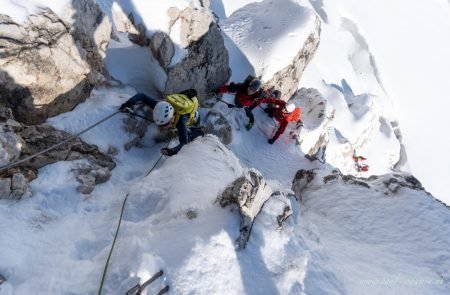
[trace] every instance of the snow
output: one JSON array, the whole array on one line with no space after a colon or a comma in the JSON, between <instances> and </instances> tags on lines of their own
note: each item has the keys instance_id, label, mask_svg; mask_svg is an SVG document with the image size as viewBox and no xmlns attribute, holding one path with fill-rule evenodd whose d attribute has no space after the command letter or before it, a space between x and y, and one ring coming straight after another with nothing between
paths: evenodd
<instances>
[{"instance_id":1,"label":"snow","mask_svg":"<svg viewBox=\"0 0 450 295\"><path fill-rule=\"evenodd\" d=\"M312 11L289 0L271 1L267 0L261 2L251 3L236 11L227 19L221 23L225 33L254 67L254 72L257 76L261 76L264 81L268 80L277 72L290 64L314 27L315 16Z\"/></svg>"},{"instance_id":2,"label":"snow","mask_svg":"<svg viewBox=\"0 0 450 295\"><path fill-rule=\"evenodd\" d=\"M103 294L123 294L138 283L142 283L162 268L165 274L142 293L151 295L167 284L175 294L448 294L450 272L450 216L448 208L423 192L402 188L394 196L385 183L395 175L389 174L370 182L371 188L335 181L324 183L322 178L338 167L344 173L356 174L351 157L354 149L367 158L371 174L381 175L389 172L398 158L400 148L391 123L398 120L407 146L408 162L414 175L424 172L411 145L422 147L437 142L426 137L446 134L433 123L423 124L425 129L412 129L408 118L425 117L415 112L415 107L429 106L417 97L427 86L427 102L445 95L443 80L448 76L446 35L441 32L448 29L449 5L443 1L391 2L361 3L357 1L211 1L211 6L220 17L233 74L231 80L240 81L253 71L266 75L284 67L303 41L315 9L323 21L320 48L302 79L302 86L317 88L323 99L326 117L335 116L329 123L317 119L316 101L301 96L293 99L294 104L302 107L305 126L300 132L301 144L297 145L288 132L299 132L292 126L271 146L267 142L275 130L274 122L259 108L254 109L256 124L249 132L244 127L248 119L241 109L230 110L221 102L213 108L226 116L233 130L233 142L226 147L210 134L187 144L175 157L165 158L147 175L161 156L160 149L168 143L155 143L156 127L150 126L139 147L126 151L123 146L132 136L123 129L125 114L120 113L81 136L82 140L97 145L104 153L112 146L119 150L113 161L117 164L109 181L98 185L90 195L79 195L73 168L85 161L60 162L43 167L31 185L33 196L16 202L0 199L0 274L7 279L0 287L0 295L23 294L96 294L114 235L125 196L129 193L118 238L107 273ZM107 70L125 85L96 88L88 99L71 111L49 119L49 124L74 134L116 111L121 104L138 91L157 97L166 80L165 74L148 51L130 43L125 34L118 34L119 41L111 41L107 55ZM215 201L226 186L249 169L259 170L273 191L282 191L268 200L255 221L246 250L237 251L235 242L239 234L239 216L236 209L220 207ZM186 7L190 1L123 1L97 0L109 16L114 2L126 12L134 11L149 30L167 30L166 10L169 6ZM292 181L298 169L315 169L317 175L298 203L291 194ZM321 134L324 129L329 139L326 165L303 157ZM292 215L280 228L276 219L288 204L292 209ZM444 161L430 174L442 183L446 177ZM425 29L439 46L423 44ZM2 11L14 8L11 3L2 1ZM412 12L425 19L416 25ZM409 94L408 113L401 106ZM395 34L403 35L402 44L396 43ZM289 14L306 16L291 21ZM409 61L414 61L423 72L416 70ZM446 110L442 98L436 106ZM223 99L232 101L232 95L224 95ZM423 141L413 138L415 130ZM255 28L255 20L262 24Z\"/></svg>"},{"instance_id":3,"label":"snow","mask_svg":"<svg viewBox=\"0 0 450 295\"><path fill-rule=\"evenodd\" d=\"M46 0L0 0L0 13L8 15L17 23L22 23L26 21L29 15L38 13L42 8L49 8L58 15L61 15L71 2L70 0L44 1Z\"/></svg>"},{"instance_id":4,"label":"snow","mask_svg":"<svg viewBox=\"0 0 450 295\"><path fill-rule=\"evenodd\" d=\"M389 1L385 0L368 3L361 1L344 0L336 2L324 0L310 2L317 8L321 2L321 9L315 11L323 18L321 40L318 51L303 77L303 84L324 91L330 87L323 82L338 84L345 78L355 93L375 94L383 109L383 117L388 121L398 121L409 162L403 169L413 173L434 196L450 205L450 196L444 179L450 177L450 163L446 157L429 157L430 152L434 155L445 155L450 142L446 129L450 124L446 111L450 106L445 98L447 91L447 81L450 74L450 60L447 55L450 50L450 26L449 5L443 1ZM367 154L375 155L377 153L368 151Z\"/></svg>"}]
</instances>

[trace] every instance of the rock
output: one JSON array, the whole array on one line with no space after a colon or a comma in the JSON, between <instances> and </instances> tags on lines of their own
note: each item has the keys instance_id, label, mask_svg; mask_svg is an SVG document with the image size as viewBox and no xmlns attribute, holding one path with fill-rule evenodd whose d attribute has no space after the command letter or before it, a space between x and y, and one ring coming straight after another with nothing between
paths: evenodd
<instances>
[{"instance_id":1,"label":"rock","mask_svg":"<svg viewBox=\"0 0 450 295\"><path fill-rule=\"evenodd\" d=\"M79 175L76 177L77 181L81 183L81 185L76 188L77 192L84 194L89 194L94 190L95 186L95 177L91 175Z\"/></svg>"},{"instance_id":2,"label":"rock","mask_svg":"<svg viewBox=\"0 0 450 295\"><path fill-rule=\"evenodd\" d=\"M164 90L165 94L175 93L190 88L195 88L198 93L198 97L201 103L208 97L210 91L219 87L227 82L231 75L231 70L229 67L229 60L228 53L224 45L224 41L219 26L215 23L211 23L207 32L199 39L190 43L187 49L188 53L184 59L171 68L167 69L168 78ZM198 36L198 34L193 35Z\"/></svg>"},{"instance_id":3,"label":"rock","mask_svg":"<svg viewBox=\"0 0 450 295\"><path fill-rule=\"evenodd\" d=\"M312 170L306 170L302 169L298 171L297 171L292 184L292 189L300 202L303 200L302 196L302 192L308 185L310 183L313 181L316 175L316 172Z\"/></svg>"},{"instance_id":4,"label":"rock","mask_svg":"<svg viewBox=\"0 0 450 295\"><path fill-rule=\"evenodd\" d=\"M20 199L26 195L31 195L31 193L29 190L29 185L28 181L25 176L21 173L17 173L13 174L11 186L12 191L11 195L11 199L19 200Z\"/></svg>"},{"instance_id":5,"label":"rock","mask_svg":"<svg viewBox=\"0 0 450 295\"><path fill-rule=\"evenodd\" d=\"M9 199L10 193L11 195L11 178L0 178L0 199Z\"/></svg>"},{"instance_id":6,"label":"rock","mask_svg":"<svg viewBox=\"0 0 450 295\"><path fill-rule=\"evenodd\" d=\"M232 130L231 126L226 118L220 113L214 110L210 110L206 116L205 121L206 131L207 133L216 135L220 140L224 144L226 145L232 142Z\"/></svg>"},{"instance_id":7,"label":"rock","mask_svg":"<svg viewBox=\"0 0 450 295\"><path fill-rule=\"evenodd\" d=\"M249 170L242 176L237 179L229 186L225 190L218 199L219 204L223 207L233 204L238 206L241 215L240 224L240 235L236 241L238 249L244 249L250 236L254 220L263 207L264 203L268 200L272 193L271 188L266 183L261 174L255 170Z\"/></svg>"},{"instance_id":8,"label":"rock","mask_svg":"<svg viewBox=\"0 0 450 295\"><path fill-rule=\"evenodd\" d=\"M111 145L109 146L108 147L107 154L113 156L114 156L118 155L119 151L117 147Z\"/></svg>"},{"instance_id":9,"label":"rock","mask_svg":"<svg viewBox=\"0 0 450 295\"><path fill-rule=\"evenodd\" d=\"M316 15L315 26L307 38L302 48L300 48L298 53L292 61L291 64L274 74L272 78L266 82L266 86L273 87L281 91L283 97L288 99L297 91L301 77L306 67L312 59L320 43L321 23L320 19Z\"/></svg>"},{"instance_id":10,"label":"rock","mask_svg":"<svg viewBox=\"0 0 450 295\"><path fill-rule=\"evenodd\" d=\"M105 168L100 168L93 171L93 175L95 179L95 184L100 184L108 181L111 176L111 172L109 169Z\"/></svg>"},{"instance_id":11,"label":"rock","mask_svg":"<svg viewBox=\"0 0 450 295\"><path fill-rule=\"evenodd\" d=\"M16 161L19 157L21 153L23 147L25 143L23 139L18 135L14 131L11 127L11 119L4 123L0 123L0 166L5 166L12 162Z\"/></svg>"},{"instance_id":12,"label":"rock","mask_svg":"<svg viewBox=\"0 0 450 295\"><path fill-rule=\"evenodd\" d=\"M214 21L213 16L209 9L207 1L202 1L198 4L205 8L201 9L190 6L182 10L176 7L169 7L166 13L169 18L168 32L155 32L148 38L149 30L142 24L135 23L135 17L131 13L126 17L120 7L113 9L119 11L113 13L114 23L119 23L119 30L128 32L129 38L132 42L141 46L148 46L166 74L167 78L163 91L165 95L179 92L186 89L193 88L197 90L200 104L207 98L210 91L226 83L231 75L228 53L225 47L223 37L219 26ZM176 46L170 37L177 39ZM171 35L179 32L178 36ZM186 52L184 58L182 52ZM173 60L175 56L178 60Z\"/></svg>"},{"instance_id":13,"label":"rock","mask_svg":"<svg viewBox=\"0 0 450 295\"><path fill-rule=\"evenodd\" d=\"M37 177L38 169L46 165L65 160L75 160L86 159L86 163L78 164L75 169L77 175L85 175L92 174L91 176L94 180L94 184L106 182L111 175L110 171L115 167L112 157L103 153L94 145L90 145L83 142L79 138L75 138L51 150L17 166L4 171L0 173L0 177L3 177L2 189L2 194L7 197L15 199L19 199L25 196L31 195L28 183L32 180ZM38 153L64 141L65 141L73 136L46 124L31 126L27 126L19 123L11 119L7 119L7 121L0 124L0 154L5 162L17 161ZM0 107L0 114L6 114L9 112ZM82 191L88 191L88 188L83 188ZM12 130L12 126L16 126L16 130ZM6 138L10 141L1 140Z\"/></svg>"},{"instance_id":14,"label":"rock","mask_svg":"<svg viewBox=\"0 0 450 295\"><path fill-rule=\"evenodd\" d=\"M166 33L162 32L156 32L151 38L149 43L152 51L153 55L164 69L167 69L170 64L175 52L174 46L172 41Z\"/></svg>"},{"instance_id":15,"label":"rock","mask_svg":"<svg viewBox=\"0 0 450 295\"><path fill-rule=\"evenodd\" d=\"M85 100L94 86L104 80L102 72L106 48L109 41L111 30L111 25L108 19L101 11L94 0L73 1L63 15L57 15L49 9L44 8L37 14L28 16L27 21L22 24L17 23L9 16L0 14L0 104L11 108L17 120L27 124L35 124L43 122L47 118L72 109L79 103Z\"/></svg>"}]
</instances>

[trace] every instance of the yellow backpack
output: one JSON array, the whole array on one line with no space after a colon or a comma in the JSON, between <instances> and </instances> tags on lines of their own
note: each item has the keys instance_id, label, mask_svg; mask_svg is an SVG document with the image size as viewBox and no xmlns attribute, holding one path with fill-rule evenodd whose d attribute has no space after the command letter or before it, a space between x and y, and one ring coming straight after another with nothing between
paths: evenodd
<instances>
[{"instance_id":1,"label":"yellow backpack","mask_svg":"<svg viewBox=\"0 0 450 295\"><path fill-rule=\"evenodd\" d=\"M181 115L189 114L189 120L187 125L189 126L194 125L196 121L195 114L198 109L198 100L196 96L190 98L184 94L173 94L166 97L166 102L170 103L173 106L175 119L172 126L176 126L177 123Z\"/></svg>"}]
</instances>

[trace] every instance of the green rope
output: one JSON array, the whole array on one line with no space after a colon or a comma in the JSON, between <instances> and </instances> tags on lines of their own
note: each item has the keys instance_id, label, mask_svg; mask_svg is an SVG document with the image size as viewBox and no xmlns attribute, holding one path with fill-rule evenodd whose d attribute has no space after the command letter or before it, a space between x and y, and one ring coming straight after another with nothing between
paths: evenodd
<instances>
[{"instance_id":1,"label":"green rope","mask_svg":"<svg viewBox=\"0 0 450 295\"><path fill-rule=\"evenodd\" d=\"M101 281L98 292L98 295L101 295L106 276L107 271L110 260L115 246L118 235L122 220L125 206L127 200L129 195L129 193L128 192L122 204L121 212L119 220L113 241L105 264ZM163 155L162 154L154 165L149 171L146 175L146 176L150 174L160 161L162 159Z\"/></svg>"}]
</instances>

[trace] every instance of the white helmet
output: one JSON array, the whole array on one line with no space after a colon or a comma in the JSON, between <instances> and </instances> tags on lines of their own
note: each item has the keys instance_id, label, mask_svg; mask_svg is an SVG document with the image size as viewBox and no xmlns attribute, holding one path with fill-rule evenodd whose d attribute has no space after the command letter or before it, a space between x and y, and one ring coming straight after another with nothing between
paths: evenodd
<instances>
[{"instance_id":1,"label":"white helmet","mask_svg":"<svg viewBox=\"0 0 450 295\"><path fill-rule=\"evenodd\" d=\"M295 105L292 103L287 103L284 108L284 111L287 113L292 113L295 109Z\"/></svg>"},{"instance_id":2,"label":"white helmet","mask_svg":"<svg viewBox=\"0 0 450 295\"><path fill-rule=\"evenodd\" d=\"M170 122L174 115L174 110L173 106L169 103L164 101L159 101L155 106L153 110L153 119L157 125L161 126L164 125L168 124Z\"/></svg>"}]
</instances>

